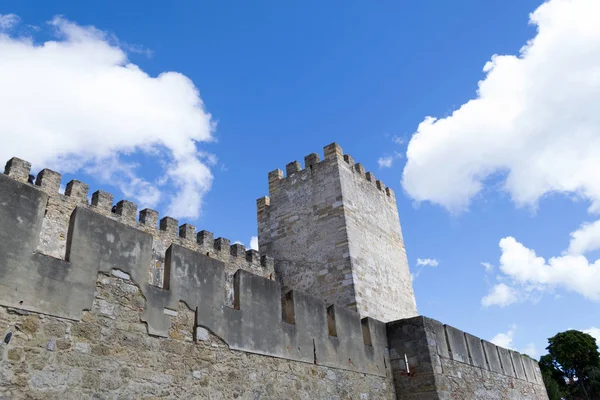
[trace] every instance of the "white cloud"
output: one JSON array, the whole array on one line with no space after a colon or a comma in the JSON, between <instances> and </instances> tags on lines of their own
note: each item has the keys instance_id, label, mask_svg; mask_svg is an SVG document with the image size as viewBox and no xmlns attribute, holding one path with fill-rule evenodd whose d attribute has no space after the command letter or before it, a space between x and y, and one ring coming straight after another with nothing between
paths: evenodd
<instances>
[{"instance_id":1,"label":"white cloud","mask_svg":"<svg viewBox=\"0 0 600 400\"><path fill-rule=\"evenodd\" d=\"M395 135L392 137L392 141L397 144L399 145L403 145L405 143L405 139L406 138Z\"/></svg>"},{"instance_id":2,"label":"white cloud","mask_svg":"<svg viewBox=\"0 0 600 400\"><path fill-rule=\"evenodd\" d=\"M419 258L417 260L417 266L424 266L437 267L439 264L438 260L436 259L427 258L423 259Z\"/></svg>"},{"instance_id":3,"label":"white cloud","mask_svg":"<svg viewBox=\"0 0 600 400\"><path fill-rule=\"evenodd\" d=\"M488 273L492 272L494 270L494 266L491 264L487 262L481 262L481 265L485 268L485 272Z\"/></svg>"},{"instance_id":4,"label":"white cloud","mask_svg":"<svg viewBox=\"0 0 600 400\"><path fill-rule=\"evenodd\" d=\"M486 307L493 305L497 305L503 307L511 304L517 301L517 295L515 291L510 287L503 283L501 283L494 286L490 291L490 293L481 300L482 305Z\"/></svg>"},{"instance_id":5,"label":"white cloud","mask_svg":"<svg viewBox=\"0 0 600 400\"><path fill-rule=\"evenodd\" d=\"M64 172L90 171L119 188L126 196L149 207L165 201L168 214L174 217L198 217L203 196L211 188L212 176L205 154L199 151L196 144L212 140L213 125L196 88L191 80L178 72L164 72L155 77L148 75L140 67L129 62L124 48L108 34L93 27L83 27L57 16L49 23L56 36L56 40L37 43L29 38L0 34L0 139L4 145L0 147L0 161L16 156L32 161L34 168L48 167ZM155 176L140 176L140 168L131 158L140 154L154 166Z\"/></svg>"},{"instance_id":6,"label":"white cloud","mask_svg":"<svg viewBox=\"0 0 600 400\"><path fill-rule=\"evenodd\" d=\"M565 254L561 256L552 257L547 260L538 256L534 250L528 248L512 237L507 237L500 240L499 245L502 252L499 269L505 275L501 278L509 278L513 287L509 287L503 283L495 286L487 297L482 298L482 305L506 305L516 301L521 301L532 298L535 293L540 294L558 288L577 293L592 301L600 301L600 259L591 264L584 255ZM511 292L517 299L506 304L489 300L502 296L497 293L499 286L503 286L502 291Z\"/></svg>"},{"instance_id":7,"label":"white cloud","mask_svg":"<svg viewBox=\"0 0 600 400\"><path fill-rule=\"evenodd\" d=\"M379 167L380 168L388 168L392 167L394 157L390 156L383 156L385 157L381 157L377 160Z\"/></svg>"},{"instance_id":8,"label":"white cloud","mask_svg":"<svg viewBox=\"0 0 600 400\"><path fill-rule=\"evenodd\" d=\"M407 160L402 179L403 187L414 200L436 202L454 212L467 209L471 200L480 193L487 179L502 179L503 187L518 205L535 205L540 197L549 193L570 193L590 201L590 211L600 212L600 180L596 177L600 166L600 113L596 110L600 100L600 0L549 0L538 7L530 16L530 22L537 26L537 35L520 50L520 55L494 55L484 68L485 76L479 83L477 97L464 104L449 117L438 119L428 117L419 125L408 146Z\"/></svg>"},{"instance_id":9,"label":"white cloud","mask_svg":"<svg viewBox=\"0 0 600 400\"><path fill-rule=\"evenodd\" d=\"M507 332L503 333L499 333L490 340L490 341L498 346L503 347L509 349L513 349L513 341L514 333L517 327L515 324L512 324L510 328Z\"/></svg>"},{"instance_id":10,"label":"white cloud","mask_svg":"<svg viewBox=\"0 0 600 400\"><path fill-rule=\"evenodd\" d=\"M599 345L600 347L600 328L592 327L591 328L585 329L584 328L583 332L588 334L592 336L596 339L597 345Z\"/></svg>"},{"instance_id":11,"label":"white cloud","mask_svg":"<svg viewBox=\"0 0 600 400\"><path fill-rule=\"evenodd\" d=\"M600 249L600 219L592 223L585 223L581 225L579 229L570 234L571 238L569 246L568 253L575 255L580 255L592 251Z\"/></svg>"},{"instance_id":12,"label":"white cloud","mask_svg":"<svg viewBox=\"0 0 600 400\"><path fill-rule=\"evenodd\" d=\"M17 25L20 21L20 19L17 15L13 14L0 14L0 31L8 30L12 28Z\"/></svg>"},{"instance_id":13,"label":"white cloud","mask_svg":"<svg viewBox=\"0 0 600 400\"><path fill-rule=\"evenodd\" d=\"M250 240L250 248L258 251L259 249L258 241L258 237L256 236L252 236Z\"/></svg>"},{"instance_id":14,"label":"white cloud","mask_svg":"<svg viewBox=\"0 0 600 400\"><path fill-rule=\"evenodd\" d=\"M539 355L539 352L537 348L534 343L528 343L524 348L519 351L522 353L528 355L533 358L537 359Z\"/></svg>"}]
</instances>

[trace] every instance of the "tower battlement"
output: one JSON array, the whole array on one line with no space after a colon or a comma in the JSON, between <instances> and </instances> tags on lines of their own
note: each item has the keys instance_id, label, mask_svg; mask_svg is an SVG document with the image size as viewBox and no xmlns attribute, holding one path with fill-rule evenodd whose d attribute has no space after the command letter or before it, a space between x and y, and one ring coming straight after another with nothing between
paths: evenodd
<instances>
[{"instance_id":1,"label":"tower battlement","mask_svg":"<svg viewBox=\"0 0 600 400\"><path fill-rule=\"evenodd\" d=\"M272 195L280 186L285 184L290 179L305 179L304 177L324 169L334 160L342 160L358 175L373 185L373 187L385 194L395 201L395 194L393 190L385 185L382 181L376 179L372 172L365 172L364 166L359 163L355 163L353 157L348 154L344 154L342 148L336 142L324 147L324 158L322 161L318 153L312 153L304 157L304 169L298 160L291 162L286 165L285 173L279 168L268 173L269 189L269 194Z\"/></svg>"}]
</instances>

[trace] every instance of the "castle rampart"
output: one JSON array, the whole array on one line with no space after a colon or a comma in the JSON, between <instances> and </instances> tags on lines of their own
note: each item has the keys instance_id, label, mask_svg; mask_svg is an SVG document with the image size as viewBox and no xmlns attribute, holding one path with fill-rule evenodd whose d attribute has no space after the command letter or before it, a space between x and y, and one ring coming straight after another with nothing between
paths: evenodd
<instances>
[{"instance_id":1,"label":"castle rampart","mask_svg":"<svg viewBox=\"0 0 600 400\"><path fill-rule=\"evenodd\" d=\"M59 193L60 174L46 169L39 172L34 184L28 183L30 164L13 157L0 177L0 398L23 399L139 398L276 399L440 399L453 398L546 399L537 364L528 358L422 316L385 323L303 292L283 290L274 275L274 260L209 233L167 217L160 219L157 211L146 209L137 214L137 205L124 199L113 205L113 195L98 190L88 203L88 185L75 180L67 183L64 195ZM314 155L307 157L308 169L328 168L341 159L345 166L360 171L335 147L322 162ZM364 173L366 187L384 201L394 202L392 192ZM293 164L288 178L277 178L276 186L306 171ZM259 209L268 212L269 198L259 201ZM354 204L348 202L343 208L350 212ZM340 216L326 213L331 222ZM356 224L349 215L345 223Z\"/></svg>"},{"instance_id":2,"label":"castle rampart","mask_svg":"<svg viewBox=\"0 0 600 400\"><path fill-rule=\"evenodd\" d=\"M390 360L396 393L411 393L405 397L399 394L397 398L419 399L548 399L538 363L526 355L500 347L450 326L429 318L421 316L393 322L387 324L390 352Z\"/></svg>"}]
</instances>

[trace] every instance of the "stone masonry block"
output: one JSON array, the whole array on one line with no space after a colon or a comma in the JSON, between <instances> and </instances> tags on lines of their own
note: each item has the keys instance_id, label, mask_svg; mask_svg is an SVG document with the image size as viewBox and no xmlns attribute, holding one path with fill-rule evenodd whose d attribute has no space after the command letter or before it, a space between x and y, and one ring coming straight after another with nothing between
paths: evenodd
<instances>
[{"instance_id":1,"label":"stone masonry block","mask_svg":"<svg viewBox=\"0 0 600 400\"><path fill-rule=\"evenodd\" d=\"M513 365L512 358L509 350L498 346L497 348L504 375L512 377L516 377L515 371Z\"/></svg>"},{"instance_id":2,"label":"stone masonry block","mask_svg":"<svg viewBox=\"0 0 600 400\"><path fill-rule=\"evenodd\" d=\"M43 169L38 173L35 184L39 186L49 193L53 193L58 192L62 175L57 172L53 171L49 169Z\"/></svg>"},{"instance_id":3,"label":"stone masonry block","mask_svg":"<svg viewBox=\"0 0 600 400\"><path fill-rule=\"evenodd\" d=\"M246 249L244 245L239 243L235 243L230 246L230 254L235 257L245 257L246 255Z\"/></svg>"},{"instance_id":4,"label":"stone masonry block","mask_svg":"<svg viewBox=\"0 0 600 400\"><path fill-rule=\"evenodd\" d=\"M168 216L163 218L160 221L160 230L166 232L171 235L178 236L178 220Z\"/></svg>"},{"instance_id":5,"label":"stone masonry block","mask_svg":"<svg viewBox=\"0 0 600 400\"><path fill-rule=\"evenodd\" d=\"M446 325L446 336L447 336L450 349L451 357L453 360L465 363L469 363L469 357L465 337L463 332L451 326Z\"/></svg>"},{"instance_id":6,"label":"stone masonry block","mask_svg":"<svg viewBox=\"0 0 600 400\"><path fill-rule=\"evenodd\" d=\"M87 184L84 183L77 180L72 180L67 183L65 190L65 195L73 199L78 201L76 202L87 204L88 200L88 193L89 189Z\"/></svg>"},{"instance_id":7,"label":"stone masonry block","mask_svg":"<svg viewBox=\"0 0 600 400\"><path fill-rule=\"evenodd\" d=\"M376 182L376 180L375 175L371 172L367 172L365 175L367 181L374 183Z\"/></svg>"},{"instance_id":8,"label":"stone masonry block","mask_svg":"<svg viewBox=\"0 0 600 400\"><path fill-rule=\"evenodd\" d=\"M491 371L502 374L503 372L497 348L497 346L490 342L483 340L482 342L488 364Z\"/></svg>"},{"instance_id":9,"label":"stone masonry block","mask_svg":"<svg viewBox=\"0 0 600 400\"><path fill-rule=\"evenodd\" d=\"M211 232L204 230L201 231L197 233L197 243L201 245L206 247L210 245L211 247L213 246L214 238L214 234Z\"/></svg>"},{"instance_id":10,"label":"stone masonry block","mask_svg":"<svg viewBox=\"0 0 600 400\"><path fill-rule=\"evenodd\" d=\"M31 163L16 157L12 157L6 164L4 173L10 177L16 180L24 183L28 182L28 179L31 167Z\"/></svg>"},{"instance_id":11,"label":"stone masonry block","mask_svg":"<svg viewBox=\"0 0 600 400\"><path fill-rule=\"evenodd\" d=\"M260 256L258 251L253 249L251 249L246 251L246 261L252 264L256 264L260 263Z\"/></svg>"},{"instance_id":12,"label":"stone masonry block","mask_svg":"<svg viewBox=\"0 0 600 400\"><path fill-rule=\"evenodd\" d=\"M100 190L98 190L92 194L92 206L105 210L111 210L113 203L113 194Z\"/></svg>"},{"instance_id":13,"label":"stone masonry block","mask_svg":"<svg viewBox=\"0 0 600 400\"><path fill-rule=\"evenodd\" d=\"M320 161L320 156L316 153L312 153L304 157L305 168L310 168L314 165L318 164Z\"/></svg>"},{"instance_id":14,"label":"stone masonry block","mask_svg":"<svg viewBox=\"0 0 600 400\"><path fill-rule=\"evenodd\" d=\"M482 343L481 339L465 332L465 336L468 347L472 365L477 367L482 368L487 370L487 364Z\"/></svg>"},{"instance_id":15,"label":"stone masonry block","mask_svg":"<svg viewBox=\"0 0 600 400\"><path fill-rule=\"evenodd\" d=\"M157 228L158 224L158 219L159 215L158 211L146 208L139 212L139 222L144 225L149 226L155 229Z\"/></svg>"},{"instance_id":16,"label":"stone masonry block","mask_svg":"<svg viewBox=\"0 0 600 400\"><path fill-rule=\"evenodd\" d=\"M289 176L294 173L302 170L301 164L297 161L294 161L286 165L286 175Z\"/></svg>"},{"instance_id":17,"label":"stone masonry block","mask_svg":"<svg viewBox=\"0 0 600 400\"><path fill-rule=\"evenodd\" d=\"M517 352L512 350L509 350L517 378L522 380L526 380L526 377L520 353Z\"/></svg>"},{"instance_id":18,"label":"stone masonry block","mask_svg":"<svg viewBox=\"0 0 600 400\"><path fill-rule=\"evenodd\" d=\"M180 237L185 239L194 240L196 236L196 227L190 224L184 224L179 227L179 235Z\"/></svg>"},{"instance_id":19,"label":"stone masonry block","mask_svg":"<svg viewBox=\"0 0 600 400\"><path fill-rule=\"evenodd\" d=\"M215 238L213 246L215 250L220 251L222 251L226 249L229 250L230 244L230 240L225 238L220 237L216 239Z\"/></svg>"},{"instance_id":20,"label":"stone masonry block","mask_svg":"<svg viewBox=\"0 0 600 400\"><path fill-rule=\"evenodd\" d=\"M354 167L356 171L357 172L361 175L365 176L365 170L364 166L360 163L356 163L355 165L354 163Z\"/></svg>"},{"instance_id":21,"label":"stone masonry block","mask_svg":"<svg viewBox=\"0 0 600 400\"><path fill-rule=\"evenodd\" d=\"M328 159L338 157L342 157L343 155L343 150L340 145L336 143L331 144L324 147L324 151L325 159Z\"/></svg>"},{"instance_id":22,"label":"stone masonry block","mask_svg":"<svg viewBox=\"0 0 600 400\"><path fill-rule=\"evenodd\" d=\"M532 362L536 362L526 355L522 354L521 357L526 377L527 381L531 382L532 383L536 383L536 379Z\"/></svg>"},{"instance_id":23,"label":"stone masonry block","mask_svg":"<svg viewBox=\"0 0 600 400\"><path fill-rule=\"evenodd\" d=\"M137 204L127 200L120 200L116 205L116 214L120 215L124 218L128 220L135 221L137 212Z\"/></svg>"},{"instance_id":24,"label":"stone masonry block","mask_svg":"<svg viewBox=\"0 0 600 400\"><path fill-rule=\"evenodd\" d=\"M424 318L427 325L435 335L436 339L436 347L438 355L446 358L450 358L446 337L444 326L441 322L428 318Z\"/></svg>"}]
</instances>

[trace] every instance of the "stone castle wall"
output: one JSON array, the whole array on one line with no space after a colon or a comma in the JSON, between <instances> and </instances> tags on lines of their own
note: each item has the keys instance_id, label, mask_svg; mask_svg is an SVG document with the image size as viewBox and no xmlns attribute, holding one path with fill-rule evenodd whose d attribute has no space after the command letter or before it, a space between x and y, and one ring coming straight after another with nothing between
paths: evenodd
<instances>
[{"instance_id":1,"label":"stone castle wall","mask_svg":"<svg viewBox=\"0 0 600 400\"><path fill-rule=\"evenodd\" d=\"M285 291L274 277L273 260L202 231L195 235L195 228L166 217L158 223L158 212L143 209L136 220L136 204L123 200L113 206L111 194L95 191L88 205L87 185L75 180L68 183L64 195L58 193L60 174L42 169L34 185L27 183L30 165L19 159L11 159L0 177L0 399L135 399L139 398L244 399L536 399L547 399L535 361L424 317L404 319L386 324L296 290ZM330 146L323 163L309 155L308 171L335 167L338 172L342 149ZM280 175L271 184L294 184L291 177L302 177L297 164L283 183ZM259 203L259 222L269 211L268 198ZM389 197L394 194L376 182L374 189ZM336 206L324 210L327 219ZM318 197L318 190L303 192ZM349 216L345 223L359 224ZM350 157L341 160L350 168ZM277 229L277 223L261 228ZM348 201L349 212L355 203Z\"/></svg>"},{"instance_id":2,"label":"stone castle wall","mask_svg":"<svg viewBox=\"0 0 600 400\"><path fill-rule=\"evenodd\" d=\"M269 174L269 196L258 200L259 243L261 252L275 258L277 275L285 286L306 291L331 303L343 305L357 311L362 315L388 321L417 315L416 304L393 191L385 186L359 164L355 164L351 157L343 154L341 147L334 143L324 148L324 161L315 152L305 157L305 169L296 161L287 165L285 178L282 171L276 170Z\"/></svg>"},{"instance_id":3,"label":"stone castle wall","mask_svg":"<svg viewBox=\"0 0 600 400\"><path fill-rule=\"evenodd\" d=\"M0 348L0 397L16 398L138 398L144 395L155 398L356 398L394 398L387 358L386 325L334 305L328 307L319 299L296 292L282 293L278 283L272 279L272 261L236 245L225 247L223 238L215 240L210 247L199 242L208 236L202 231L194 241L190 225L179 228L173 218L162 219L158 230L156 214L143 210L137 223L134 204L122 200L113 210L110 195L96 191L89 206L81 183L72 181L63 195L58 194L59 174L43 169L34 185L26 183L29 164L14 158L7 164L6 175L0 175L0 329L4 343ZM153 272L157 241L171 240L162 258L162 279L156 280ZM226 276L240 264L243 268L231 275L231 303ZM43 247L57 251L52 256L41 253Z\"/></svg>"},{"instance_id":4,"label":"stone castle wall","mask_svg":"<svg viewBox=\"0 0 600 400\"><path fill-rule=\"evenodd\" d=\"M93 306L76 321L27 312L0 306L0 341L10 332L12 336L8 344L0 345L0 399L18 400L23 399L204 399L208 400L303 399L349 399L390 400L395 398L393 385L388 378L232 350L218 337L207 331L198 332L194 339L194 313L183 303L179 303L167 338L148 336L146 325L140 321L140 312L145 306L145 300L136 284L125 276L100 273L97 278Z\"/></svg>"},{"instance_id":5,"label":"stone castle wall","mask_svg":"<svg viewBox=\"0 0 600 400\"><path fill-rule=\"evenodd\" d=\"M529 357L498 346L452 327L426 317L416 317L393 322L387 325L390 353L390 362L398 399L417 399L421 400L436 399L494 399L517 400L548 400L538 363Z\"/></svg>"}]
</instances>

